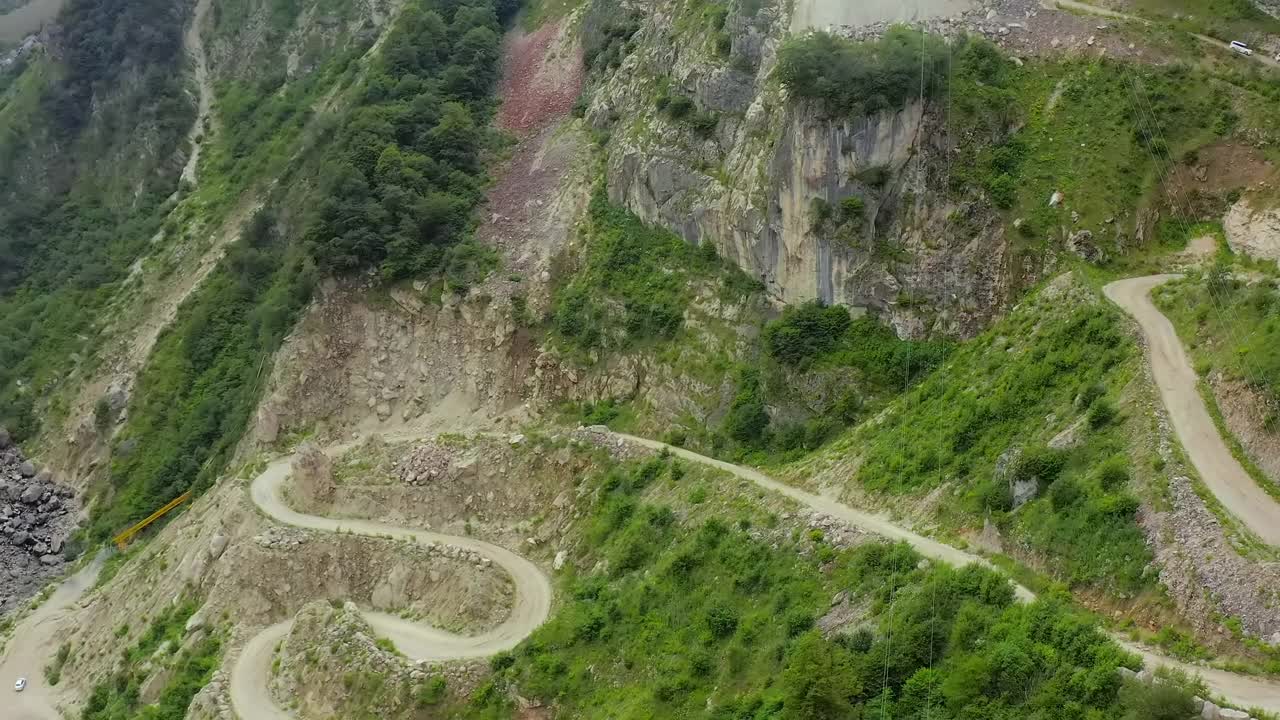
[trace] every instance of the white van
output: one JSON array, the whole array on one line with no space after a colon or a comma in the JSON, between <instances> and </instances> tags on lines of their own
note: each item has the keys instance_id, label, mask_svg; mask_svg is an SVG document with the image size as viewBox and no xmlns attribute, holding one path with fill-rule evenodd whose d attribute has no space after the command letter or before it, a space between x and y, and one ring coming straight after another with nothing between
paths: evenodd
<instances>
[{"instance_id":1,"label":"white van","mask_svg":"<svg viewBox=\"0 0 1280 720\"><path fill-rule=\"evenodd\" d=\"M1248 46L1241 42L1237 41L1231 41L1230 46L1231 50L1245 56L1250 56L1254 53Z\"/></svg>"}]
</instances>

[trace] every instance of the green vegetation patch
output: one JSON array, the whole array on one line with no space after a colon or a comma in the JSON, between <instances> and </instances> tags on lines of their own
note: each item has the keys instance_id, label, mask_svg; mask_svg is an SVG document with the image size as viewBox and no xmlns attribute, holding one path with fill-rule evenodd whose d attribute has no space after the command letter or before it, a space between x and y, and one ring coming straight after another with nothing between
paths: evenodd
<instances>
[{"instance_id":1,"label":"green vegetation patch","mask_svg":"<svg viewBox=\"0 0 1280 720\"><path fill-rule=\"evenodd\" d=\"M816 449L843 430L874 414L892 399L920 381L947 358L955 345L948 341L916 341L899 339L893 330L868 314L854 319L846 306L825 306L815 301L786 308L781 317L765 324L761 336L763 353L742 365L737 373L737 391L721 424L722 433L710 438L711 451L760 462L785 460ZM816 391L804 389L821 377L838 378L830 387ZM768 407L785 408L789 411L771 415Z\"/></svg>"},{"instance_id":2,"label":"green vegetation patch","mask_svg":"<svg viewBox=\"0 0 1280 720\"><path fill-rule=\"evenodd\" d=\"M139 381L126 426L117 438L110 474L111 501L100 505L92 520L91 537L99 541L145 516L187 490L201 492L211 486L226 464L252 413L269 369L270 356L277 350L309 296L314 273L307 259L278 234L274 217L265 210L256 215L243 235L198 292L183 305L173 325L161 336Z\"/></svg>"},{"instance_id":3,"label":"green vegetation patch","mask_svg":"<svg viewBox=\"0 0 1280 720\"><path fill-rule=\"evenodd\" d=\"M948 52L946 43L940 38L901 26L893 26L879 40L863 42L850 41L825 32L812 33L786 41L779 51L778 76L794 95L822 103L829 113L861 116L900 108L910 99L917 97L932 97L945 87Z\"/></svg>"},{"instance_id":4,"label":"green vegetation patch","mask_svg":"<svg viewBox=\"0 0 1280 720\"><path fill-rule=\"evenodd\" d=\"M856 368L874 388L901 391L909 387L912 378L921 378L944 361L956 345L946 340L926 341L901 340L889 327L866 315L853 320L848 309L842 306L825 307L816 301L786 308L781 318L766 325L762 338L766 351L772 359L790 367L842 366Z\"/></svg>"},{"instance_id":5,"label":"green vegetation patch","mask_svg":"<svg viewBox=\"0 0 1280 720\"><path fill-rule=\"evenodd\" d=\"M1088 228L1094 235L1094 242L1109 250L1120 233L1130 233L1129 220L1159 179L1159 170L1185 151L1232 132L1237 121L1230 86L1184 65L1142 66L1106 59L1036 61L1017 66L988 44L975 40L958 52L948 107L959 152L949 166L955 190L978 188L1010 219L1022 219L1013 234L1029 247L1065 241L1065 233ZM1055 192L1062 192L1063 202L1052 208L1048 202Z\"/></svg>"},{"instance_id":6,"label":"green vegetation patch","mask_svg":"<svg viewBox=\"0 0 1280 720\"><path fill-rule=\"evenodd\" d=\"M1264 396L1272 411L1265 421L1270 430L1280 429L1280 418L1274 408L1280 408L1280 293L1271 274L1246 281L1236 275L1236 269L1229 255L1219 255L1213 266L1202 272L1190 271L1185 279L1173 281L1156 289L1152 294L1156 304L1172 321L1190 352L1198 372L1203 375L1216 369L1247 383Z\"/></svg>"},{"instance_id":7,"label":"green vegetation patch","mask_svg":"<svg viewBox=\"0 0 1280 720\"><path fill-rule=\"evenodd\" d=\"M484 170L481 157L495 139L486 124L492 110L491 88L497 76L501 27L493 0L480 0L458 7L432 2L413 3L401 13L362 89L362 96L329 151L335 159L325 168L326 187L317 222L306 232L306 242L322 269L342 274L375 265L386 280L437 271L448 265L450 247L462 240L472 225L472 210L483 198Z\"/></svg>"},{"instance_id":8,"label":"green vegetation patch","mask_svg":"<svg viewBox=\"0 0 1280 720\"><path fill-rule=\"evenodd\" d=\"M207 683L221 662L222 638L218 632L205 633L193 642L184 642L185 624L198 607L192 602L188 601L166 608L150 625L138 640L124 650L120 669L95 685L80 715L80 720L180 720L186 717L187 709L196 693ZM139 690L148 677L143 668L148 666L159 668L161 663L169 664L175 672L162 689L157 703L143 706L139 698ZM163 645L168 651L159 658L154 657Z\"/></svg>"},{"instance_id":9,"label":"green vegetation patch","mask_svg":"<svg viewBox=\"0 0 1280 720\"><path fill-rule=\"evenodd\" d=\"M719 258L709 242L695 247L669 231L643 223L638 217L610 203L601 188L590 202L586 230L587 244L585 261L569 283L556 292L552 321L555 335L564 346L581 354L635 347L644 343L672 341L681 334L687 309L696 297L698 280L719 280L718 285L727 299L740 301L759 289L759 284Z\"/></svg>"},{"instance_id":10,"label":"green vegetation patch","mask_svg":"<svg viewBox=\"0 0 1280 720\"><path fill-rule=\"evenodd\" d=\"M967 528L989 517L1047 559L1061 581L1102 586L1122 594L1134 592L1150 582L1142 573L1150 558L1142 532L1133 519L1139 503L1131 493L1127 460L1131 422L1116 410L1115 391L1125 386L1137 368L1138 354L1116 310L1065 277L1051 284L982 336L956 350L948 362L870 422L862 424L822 453L825 458L852 454L860 458L856 479L865 487L894 494L922 494L946 485L961 502L946 502L941 509L943 522ZM1056 451L1045 446L1065 431ZM1015 486L1019 485L1022 505L1015 510Z\"/></svg>"},{"instance_id":11,"label":"green vegetation patch","mask_svg":"<svg viewBox=\"0 0 1280 720\"><path fill-rule=\"evenodd\" d=\"M760 520L759 506L734 525L664 501L694 481L675 462L657 458L610 469L585 480L597 498L583 529L588 540L570 568L600 567L596 572L566 570L559 580L563 604L548 623L511 653L494 658L494 676L457 715L478 718L515 717L507 689L556 707L567 716L618 718L701 717L720 719L919 718L1005 718L1160 717L1141 714L1153 701L1145 688L1123 686L1116 668L1136 663L1058 596L1023 605L1014 601L1011 584L995 572L975 566L959 569L925 563L908 546L874 543L849 550L834 550L817 534L790 533ZM1162 703L1189 707L1191 689L1178 684Z\"/></svg>"}]
</instances>

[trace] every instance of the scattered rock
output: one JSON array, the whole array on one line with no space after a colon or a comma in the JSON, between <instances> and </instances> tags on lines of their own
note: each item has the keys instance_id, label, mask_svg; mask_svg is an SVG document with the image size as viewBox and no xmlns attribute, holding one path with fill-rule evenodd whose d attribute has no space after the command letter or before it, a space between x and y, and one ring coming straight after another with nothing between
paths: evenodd
<instances>
[{"instance_id":1,"label":"scattered rock","mask_svg":"<svg viewBox=\"0 0 1280 720\"><path fill-rule=\"evenodd\" d=\"M203 606L189 618L184 628L185 634L190 634L203 629L207 626L207 620Z\"/></svg>"},{"instance_id":2,"label":"scattered rock","mask_svg":"<svg viewBox=\"0 0 1280 720\"><path fill-rule=\"evenodd\" d=\"M553 563L553 569L557 571L561 570L565 566L567 559L567 551L561 550L556 553Z\"/></svg>"},{"instance_id":3,"label":"scattered rock","mask_svg":"<svg viewBox=\"0 0 1280 720\"><path fill-rule=\"evenodd\" d=\"M1069 449L1079 446L1083 441L1085 419L1082 417L1052 438L1048 443L1049 448L1057 450Z\"/></svg>"},{"instance_id":4,"label":"scattered rock","mask_svg":"<svg viewBox=\"0 0 1280 720\"><path fill-rule=\"evenodd\" d=\"M1102 251L1093 241L1093 233L1084 229L1070 235L1067 241L1067 249L1078 256L1090 262L1100 262L1105 259L1105 255Z\"/></svg>"},{"instance_id":5,"label":"scattered rock","mask_svg":"<svg viewBox=\"0 0 1280 720\"><path fill-rule=\"evenodd\" d=\"M0 430L0 570L0 616L37 592L60 573L64 564L62 553L67 539L77 526L80 513L71 489L57 484L53 473L47 469L40 469L23 455L20 448L12 444L7 432Z\"/></svg>"},{"instance_id":6,"label":"scattered rock","mask_svg":"<svg viewBox=\"0 0 1280 720\"><path fill-rule=\"evenodd\" d=\"M1049 207L1057 207L1063 202L1064 198L1063 194L1059 191L1055 191L1051 196L1048 203Z\"/></svg>"}]
</instances>

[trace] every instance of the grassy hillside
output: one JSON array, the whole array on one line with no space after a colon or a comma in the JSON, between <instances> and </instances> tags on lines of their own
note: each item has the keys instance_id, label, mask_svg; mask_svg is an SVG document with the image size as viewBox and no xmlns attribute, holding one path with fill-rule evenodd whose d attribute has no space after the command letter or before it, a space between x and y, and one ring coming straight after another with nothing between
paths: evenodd
<instances>
[{"instance_id":1,"label":"grassy hillside","mask_svg":"<svg viewBox=\"0 0 1280 720\"><path fill-rule=\"evenodd\" d=\"M1280 312L1280 294L1277 290L1275 269L1260 263L1254 268L1241 268L1229 252L1223 250L1212 267L1160 287L1152 294L1156 304L1173 322L1190 353L1197 370L1202 375L1217 370L1244 381L1264 396L1268 406L1280 407ZM1265 420L1270 430L1280 426L1280 416L1273 414Z\"/></svg>"},{"instance_id":2,"label":"grassy hillside","mask_svg":"<svg viewBox=\"0 0 1280 720\"><path fill-rule=\"evenodd\" d=\"M1140 356L1117 310L1105 304L1101 297L1067 275L1050 283L986 333L961 347L945 364L871 420L859 425L813 457L781 470L802 482L832 483L889 497L918 498L940 491L945 499L929 510L946 529L979 528L986 518L1045 562L1051 574L1072 585L1100 586L1122 596L1140 591L1153 581L1143 573L1151 558L1134 517L1143 483L1134 483L1133 475L1149 476L1151 459L1144 420L1121 411L1129 382L1139 376ZM1030 483L1019 507L1014 506L1014 483Z\"/></svg>"},{"instance_id":3,"label":"grassy hillside","mask_svg":"<svg viewBox=\"0 0 1280 720\"><path fill-rule=\"evenodd\" d=\"M550 622L513 653L496 657L493 678L454 717L516 718L511 694L556 707L557 717L649 718L654 717L763 718L924 717L1054 718L1111 716L1152 717L1158 706L1187 713L1188 689L1157 690L1123 685L1115 668L1134 662L1055 597L1024 606L1014 602L1011 586L995 573L975 567L959 570L923 563L908 547L874 543L842 551L828 545L820 533L792 532L764 505L725 486L725 479L661 458L615 467L584 481L596 500L578 528L583 540L558 584L566 601ZM718 484L721 496L716 504L699 505L697 487Z\"/></svg>"}]
</instances>

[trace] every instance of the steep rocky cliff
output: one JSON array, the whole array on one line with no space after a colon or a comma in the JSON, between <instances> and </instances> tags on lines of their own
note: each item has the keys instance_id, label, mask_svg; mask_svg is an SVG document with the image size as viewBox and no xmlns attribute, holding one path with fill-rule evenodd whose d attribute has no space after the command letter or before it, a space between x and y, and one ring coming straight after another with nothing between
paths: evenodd
<instances>
[{"instance_id":1,"label":"steep rocky cliff","mask_svg":"<svg viewBox=\"0 0 1280 720\"><path fill-rule=\"evenodd\" d=\"M1223 224L1227 240L1232 250L1263 260L1280 261L1280 207L1274 206L1274 200L1268 200L1263 193L1255 193L1236 202L1226 214Z\"/></svg>"},{"instance_id":2,"label":"steep rocky cliff","mask_svg":"<svg viewBox=\"0 0 1280 720\"><path fill-rule=\"evenodd\" d=\"M955 201L945 187L949 143L940 106L912 99L903 109L854 118L832 117L815 104L787 97L774 76L778 49L792 21L785 3L730 4L721 30L697 11L696 4L668 0L633 16L639 27L624 47L630 50L616 69L596 69L600 80L587 115L594 127L610 130L607 174L610 196L649 221L669 227L693 243L713 243L722 254L765 283L776 302L795 303L811 299L872 310L886 316L903 336L934 332L968 337L1003 309L1023 279L1014 269L1003 227L981 203ZM856 233L841 232L822 221L822 211L856 196L866 208L866 228ZM583 19L586 41L618 24L617 14L600 5ZM654 108L678 96L694 101L697 124L676 120Z\"/></svg>"}]
</instances>

